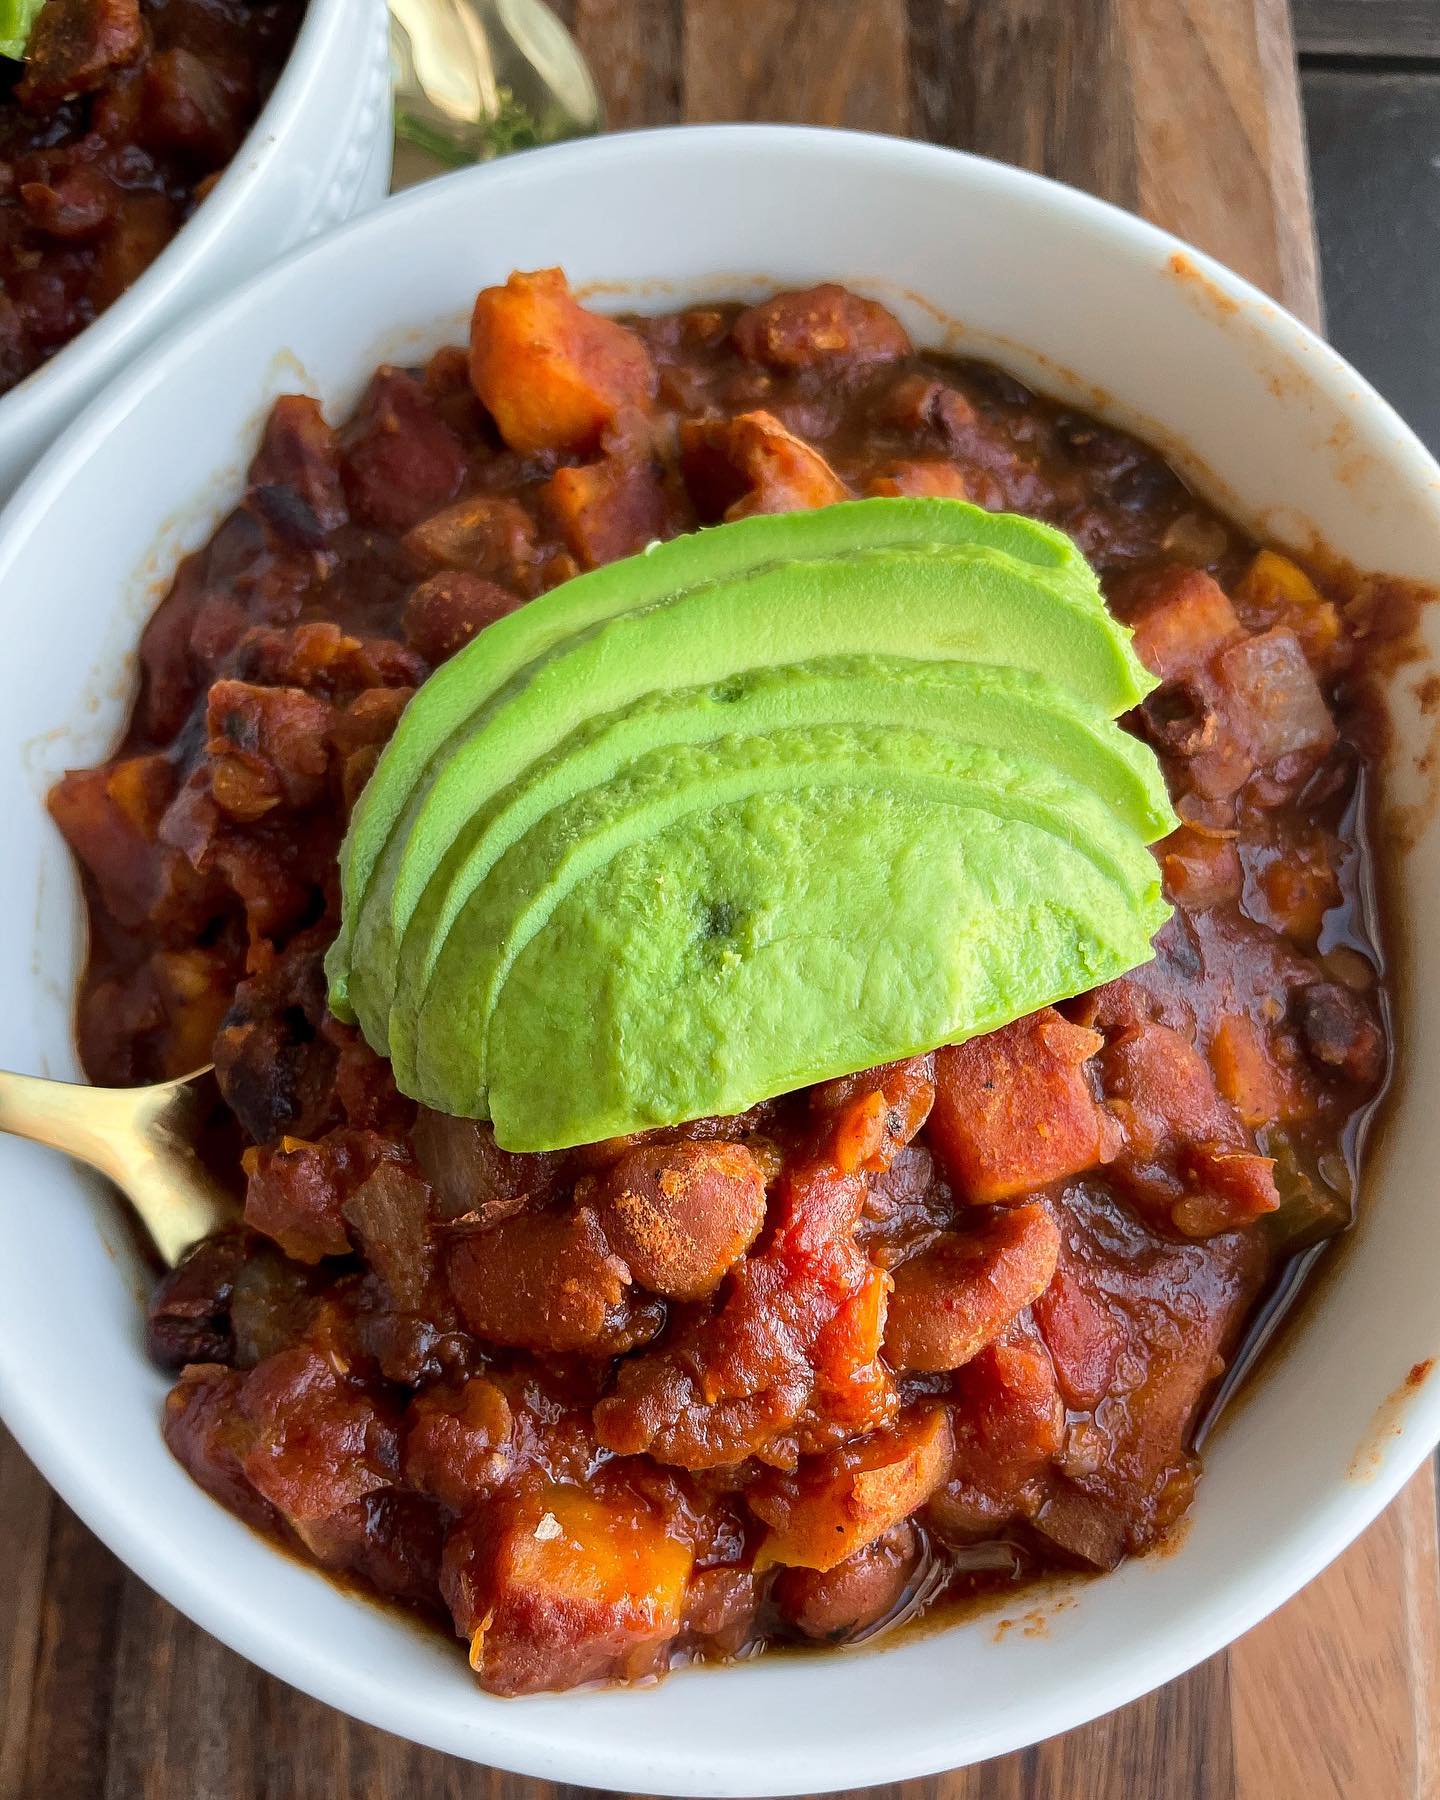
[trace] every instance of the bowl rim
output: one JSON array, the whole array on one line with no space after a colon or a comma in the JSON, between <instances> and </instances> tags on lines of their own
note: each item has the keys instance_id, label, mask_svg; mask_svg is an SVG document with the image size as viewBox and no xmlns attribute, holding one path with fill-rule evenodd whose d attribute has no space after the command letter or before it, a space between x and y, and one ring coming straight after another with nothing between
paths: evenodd
<instances>
[{"instance_id":1,"label":"bowl rim","mask_svg":"<svg viewBox=\"0 0 1440 1800\"><path fill-rule=\"evenodd\" d=\"M462 183L486 194L503 184L526 183L540 167L559 178L576 163L615 165L663 152L679 138L721 160L742 142L781 155L795 145L835 159L887 160L895 170L957 168L969 183L1042 196L1136 259L1180 255L1224 298L1252 307L1259 328L1279 342L1306 350L1308 374L1336 403L1385 427L1396 462L1416 485L1440 491L1440 466L1384 399L1312 330L1249 282L1185 241L1123 210L1061 182L969 153L907 139L805 126L714 125L664 127L551 146L429 181L287 255L222 299L199 310L150 349L88 406L49 448L0 515L0 583L99 436L118 428L191 344L282 294L293 270L369 233L380 246L401 220L419 226ZM279 1620L258 1614L232 1586L202 1570L148 1518L117 1509L100 1479L36 1397L9 1380L0 1360L0 1415L43 1475L101 1540L154 1590L235 1651L339 1711L414 1742L537 1778L655 1794L803 1794L817 1792L814 1767L799 1752L746 1776L743 1742L713 1771L700 1772L676 1750L597 1735L579 1758L569 1745L549 1743L541 1723L507 1731L508 1706L465 1725L435 1712L423 1716L377 1673L332 1663ZM1179 1676L1242 1635L1311 1580L1373 1521L1440 1441L1440 1383L1427 1383L1413 1398L1404 1435L1365 1484L1351 1482L1318 1503L1289 1558L1275 1557L1246 1584L1229 1583L1068 1683L1063 1696L1046 1700L1045 1736L1072 1729ZM1037 1740L1034 1729L1004 1721L968 1730L962 1746L944 1724L896 1743L879 1734L864 1756L853 1755L827 1791L918 1778L1021 1748ZM584 1693L557 1701L584 1705ZM717 1679L713 1673L671 1679Z\"/></svg>"},{"instance_id":2,"label":"bowl rim","mask_svg":"<svg viewBox=\"0 0 1440 1800\"><path fill-rule=\"evenodd\" d=\"M111 305L0 399L0 437L10 431L22 436L51 410L82 399L144 325L152 311L162 308L190 278L193 270L230 231L232 222L283 154L294 127L323 77L354 0L307 0L296 38L267 100L206 199L147 268Z\"/></svg>"}]
</instances>

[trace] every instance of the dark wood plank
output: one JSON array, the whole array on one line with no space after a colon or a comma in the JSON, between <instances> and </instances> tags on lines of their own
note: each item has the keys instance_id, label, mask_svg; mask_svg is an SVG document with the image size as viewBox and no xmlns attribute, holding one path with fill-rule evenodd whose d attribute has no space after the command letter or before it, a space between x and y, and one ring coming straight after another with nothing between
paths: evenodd
<instances>
[{"instance_id":1,"label":"dark wood plank","mask_svg":"<svg viewBox=\"0 0 1440 1800\"><path fill-rule=\"evenodd\" d=\"M0 1426L0 1568L5 1571L6 1585L0 1604L0 1798L17 1793L24 1776L30 1733L31 1707L41 1636L44 1587L52 1507L51 1493Z\"/></svg>"},{"instance_id":2,"label":"dark wood plank","mask_svg":"<svg viewBox=\"0 0 1440 1800\"><path fill-rule=\"evenodd\" d=\"M1294 30L1297 48L1302 56L1397 59L1440 58L1440 10L1432 0L1294 0Z\"/></svg>"},{"instance_id":3,"label":"dark wood plank","mask_svg":"<svg viewBox=\"0 0 1440 1800\"><path fill-rule=\"evenodd\" d=\"M815 0L686 0L683 61L685 118L692 122L724 120L785 120L876 131L906 132L909 121L904 0L824 0L822 33L818 34Z\"/></svg>"},{"instance_id":4,"label":"dark wood plank","mask_svg":"<svg viewBox=\"0 0 1440 1800\"><path fill-rule=\"evenodd\" d=\"M1318 318L1318 289L1289 21L1281 0L935 0L909 0L916 132L1061 177L1156 220L1217 255L1308 319Z\"/></svg>"},{"instance_id":5,"label":"dark wood plank","mask_svg":"<svg viewBox=\"0 0 1440 1800\"><path fill-rule=\"evenodd\" d=\"M1355 1800L1426 1800L1440 1791L1440 1574L1434 1480L1427 1468L1348 1553L1279 1612L1233 1646L1229 1654L1235 1766L1238 1776L1235 1800Z\"/></svg>"},{"instance_id":6,"label":"dark wood plank","mask_svg":"<svg viewBox=\"0 0 1440 1800\"><path fill-rule=\"evenodd\" d=\"M1337 348L1379 387L1432 446L1440 449L1440 208L1440 73L1385 74L1329 69L1306 71L1304 85L1330 334Z\"/></svg>"}]
</instances>

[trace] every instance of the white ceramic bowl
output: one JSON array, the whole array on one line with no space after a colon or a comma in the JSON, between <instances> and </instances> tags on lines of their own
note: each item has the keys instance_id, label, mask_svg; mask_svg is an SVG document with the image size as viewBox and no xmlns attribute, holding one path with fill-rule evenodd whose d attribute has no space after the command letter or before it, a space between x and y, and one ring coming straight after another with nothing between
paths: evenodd
<instances>
[{"instance_id":1,"label":"white ceramic bowl","mask_svg":"<svg viewBox=\"0 0 1440 1800\"><path fill-rule=\"evenodd\" d=\"M885 299L921 339L995 357L1028 379L1162 440L1256 527L1303 538L1313 529L1356 563L1414 577L1440 577L1440 470L1381 400L1315 337L1238 279L1129 216L1017 171L909 142L774 128L717 128L613 138L531 154L417 190L275 268L144 358L48 456L0 522L0 583L11 677L0 722L0 812L7 830L0 912L0 1066L73 1075L69 1014L81 945L81 906L70 861L41 804L53 776L105 754L127 709L136 634L181 551L200 543L237 492L259 421L275 394L305 386L342 417L377 359L412 358L459 335L478 285L559 261L577 283L601 283L609 304L655 307L837 276ZM1440 1435L1440 1381L1421 1386L1403 1413L1387 1402L1413 1364L1440 1352L1440 1219L1433 1174L1440 1157L1440 941L1417 930L1440 883L1440 832L1427 822L1399 871L1406 1002L1403 1076L1359 1229L1294 1338L1215 1437L1184 1546L1081 1587L1044 1636L995 1635L988 1618L872 1653L761 1658L730 1670L679 1673L657 1689L498 1701L475 1690L458 1647L423 1636L271 1550L202 1494L165 1453L155 1422L165 1384L142 1354L140 1297L146 1282L83 1177L37 1148L1 1144L0 1412L58 1491L123 1559L197 1622L284 1679L389 1730L463 1756L562 1781L690 1795L786 1794L911 1777L1012 1749L1127 1701L1218 1649L1295 1591L1370 1522ZM1400 708L1402 787L1429 731L1409 700Z\"/></svg>"},{"instance_id":2,"label":"white ceramic bowl","mask_svg":"<svg viewBox=\"0 0 1440 1800\"><path fill-rule=\"evenodd\" d=\"M211 194L148 270L98 319L0 401L0 500L8 495L65 425L146 347L191 311L227 292L277 256L377 202L388 190L393 147L386 0L309 0L295 44L270 98Z\"/></svg>"}]
</instances>

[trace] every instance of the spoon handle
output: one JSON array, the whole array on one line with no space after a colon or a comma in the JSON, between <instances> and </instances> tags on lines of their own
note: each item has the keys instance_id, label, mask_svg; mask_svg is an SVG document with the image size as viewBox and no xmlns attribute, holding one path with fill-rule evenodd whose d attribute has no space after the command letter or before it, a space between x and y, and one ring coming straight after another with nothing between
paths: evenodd
<instances>
[{"instance_id":1,"label":"spoon handle","mask_svg":"<svg viewBox=\"0 0 1440 1800\"><path fill-rule=\"evenodd\" d=\"M103 1173L121 1190L163 1261L172 1267L195 1242L239 1218L238 1202L215 1179L195 1151L193 1138L201 1119L198 1095L189 1081L130 1089L99 1088L0 1071L0 1130L60 1150Z\"/></svg>"}]
</instances>

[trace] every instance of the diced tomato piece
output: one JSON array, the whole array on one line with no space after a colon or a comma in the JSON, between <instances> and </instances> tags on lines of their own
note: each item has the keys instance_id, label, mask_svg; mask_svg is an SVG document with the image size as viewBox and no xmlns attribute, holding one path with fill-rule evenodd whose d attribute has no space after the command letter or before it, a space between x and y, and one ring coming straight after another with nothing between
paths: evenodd
<instances>
[{"instance_id":1,"label":"diced tomato piece","mask_svg":"<svg viewBox=\"0 0 1440 1800\"><path fill-rule=\"evenodd\" d=\"M977 1225L961 1232L946 1232L896 1271L886 1319L884 1347L887 1359L896 1369L932 1372L960 1367L1002 1334L1014 1318L1043 1294L1055 1272L1060 1238L1053 1219L1043 1206L1029 1205L994 1212Z\"/></svg>"},{"instance_id":2,"label":"diced tomato piece","mask_svg":"<svg viewBox=\"0 0 1440 1800\"><path fill-rule=\"evenodd\" d=\"M1084 1067L1103 1043L1099 1035L1069 1022L1050 1007L1002 1028L935 1053L936 1101L927 1126L929 1141L950 1180L965 1199L979 1204L1016 1198L1063 1177L1078 1174L1114 1156L1120 1143L1113 1122L1094 1097Z\"/></svg>"},{"instance_id":3,"label":"diced tomato piece","mask_svg":"<svg viewBox=\"0 0 1440 1800\"><path fill-rule=\"evenodd\" d=\"M1062 1447L1066 1416L1046 1346L1023 1337L985 1349L957 1375L952 1420L954 1451L943 1485L930 1500L924 1517L951 1542L990 1535L1012 1519L1032 1516L1049 1490L1052 1466Z\"/></svg>"},{"instance_id":4,"label":"diced tomato piece","mask_svg":"<svg viewBox=\"0 0 1440 1800\"><path fill-rule=\"evenodd\" d=\"M1066 1404L1077 1409L1093 1409L1111 1389L1117 1363L1125 1342L1124 1327L1083 1268L1064 1253L1048 1288L1033 1303L1033 1318L1051 1357L1055 1374Z\"/></svg>"}]
</instances>

